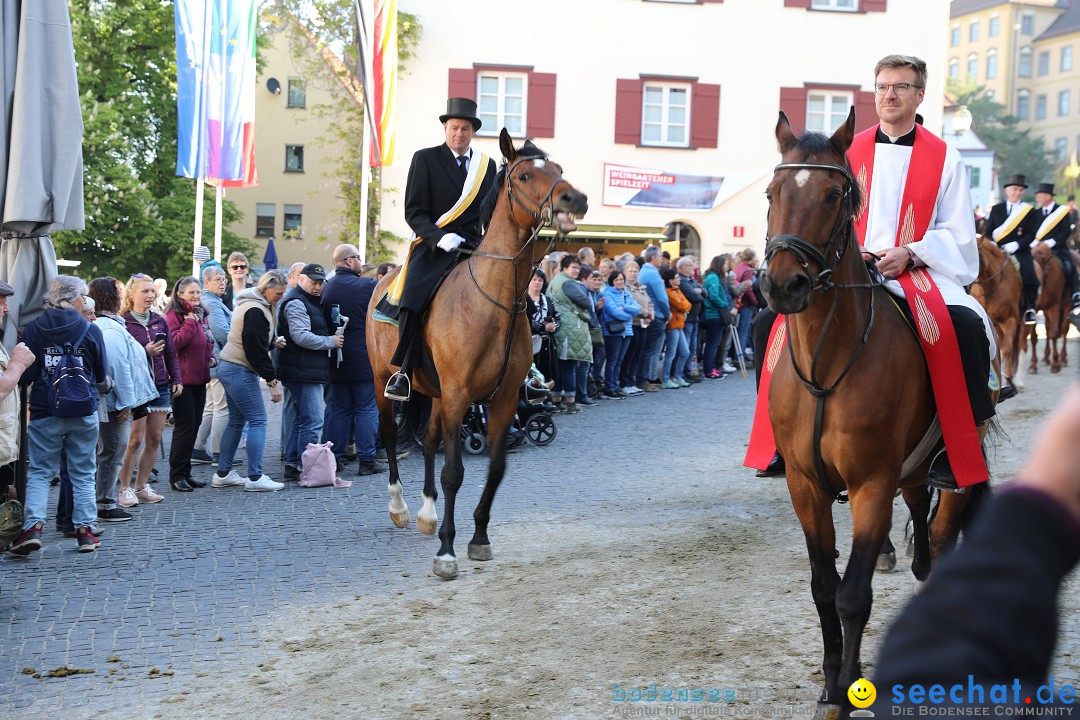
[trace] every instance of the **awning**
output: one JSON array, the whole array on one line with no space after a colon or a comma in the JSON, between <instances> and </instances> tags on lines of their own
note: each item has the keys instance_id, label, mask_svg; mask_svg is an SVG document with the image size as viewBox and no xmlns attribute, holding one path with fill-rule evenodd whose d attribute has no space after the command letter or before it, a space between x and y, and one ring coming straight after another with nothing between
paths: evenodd
<instances>
[{"instance_id":1,"label":"awning","mask_svg":"<svg viewBox=\"0 0 1080 720\"><path fill-rule=\"evenodd\" d=\"M599 225L590 225L580 224L575 230L559 240L570 243L587 241L594 242L610 242L622 244L656 244L671 239L663 233L663 227L641 226ZM539 236L547 239L555 235L555 231L549 227L540 231Z\"/></svg>"}]
</instances>

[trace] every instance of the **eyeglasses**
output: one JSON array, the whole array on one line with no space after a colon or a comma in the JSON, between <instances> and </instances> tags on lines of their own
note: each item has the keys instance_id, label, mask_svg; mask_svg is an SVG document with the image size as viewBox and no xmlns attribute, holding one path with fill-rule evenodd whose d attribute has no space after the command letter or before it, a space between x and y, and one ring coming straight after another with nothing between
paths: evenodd
<instances>
[{"instance_id":1,"label":"eyeglasses","mask_svg":"<svg viewBox=\"0 0 1080 720\"><path fill-rule=\"evenodd\" d=\"M886 96L892 88L897 96L902 96L909 92L912 88L921 88L925 86L904 82L898 83L879 83L875 85L875 91L878 96Z\"/></svg>"},{"instance_id":2,"label":"eyeglasses","mask_svg":"<svg viewBox=\"0 0 1080 720\"><path fill-rule=\"evenodd\" d=\"M231 269L236 270L242 270L247 269L248 266L245 264L235 264L230 266Z\"/></svg>"},{"instance_id":3,"label":"eyeglasses","mask_svg":"<svg viewBox=\"0 0 1080 720\"><path fill-rule=\"evenodd\" d=\"M360 260L362 256L356 255L350 255L352 256L347 256L343 259L344 261L353 260Z\"/></svg>"}]
</instances>

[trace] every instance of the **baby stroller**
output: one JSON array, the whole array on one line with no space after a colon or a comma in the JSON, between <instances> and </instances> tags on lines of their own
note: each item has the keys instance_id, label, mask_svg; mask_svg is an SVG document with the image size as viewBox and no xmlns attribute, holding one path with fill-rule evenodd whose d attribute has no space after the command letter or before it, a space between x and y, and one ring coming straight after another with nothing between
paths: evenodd
<instances>
[{"instance_id":1,"label":"baby stroller","mask_svg":"<svg viewBox=\"0 0 1080 720\"><path fill-rule=\"evenodd\" d=\"M520 389L518 409L512 426L508 433L508 448L514 448L523 445L527 440L539 446L547 445L555 439L557 429L551 414L554 410L550 391L534 377L529 377ZM482 455L487 450L487 410L482 403L474 403L469 406L463 419L461 430L462 449L469 454Z\"/></svg>"}]
</instances>

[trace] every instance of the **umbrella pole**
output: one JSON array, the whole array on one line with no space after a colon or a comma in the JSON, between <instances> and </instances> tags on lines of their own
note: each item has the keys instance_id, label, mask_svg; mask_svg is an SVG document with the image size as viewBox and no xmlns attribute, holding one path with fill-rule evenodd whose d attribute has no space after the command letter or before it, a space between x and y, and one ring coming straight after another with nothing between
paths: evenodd
<instances>
[{"instance_id":1,"label":"umbrella pole","mask_svg":"<svg viewBox=\"0 0 1080 720\"><path fill-rule=\"evenodd\" d=\"M222 250L222 227L223 193L222 181L220 179L215 188L215 220L214 241L215 257L220 262Z\"/></svg>"},{"instance_id":2,"label":"umbrella pole","mask_svg":"<svg viewBox=\"0 0 1080 720\"><path fill-rule=\"evenodd\" d=\"M20 393L19 426L19 454L16 462L15 473L15 485L19 502L25 506L27 477L28 471L28 433L27 429L28 417L28 397L32 386L25 386Z\"/></svg>"}]
</instances>

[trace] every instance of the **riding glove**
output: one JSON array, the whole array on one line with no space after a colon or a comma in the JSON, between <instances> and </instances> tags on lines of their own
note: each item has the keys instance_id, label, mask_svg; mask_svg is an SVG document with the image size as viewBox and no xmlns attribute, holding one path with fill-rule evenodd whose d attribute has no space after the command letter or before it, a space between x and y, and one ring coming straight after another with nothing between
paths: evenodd
<instances>
[{"instance_id":1,"label":"riding glove","mask_svg":"<svg viewBox=\"0 0 1080 720\"><path fill-rule=\"evenodd\" d=\"M464 242L464 238L454 233L447 233L438 241L437 246L444 251L450 252L455 250Z\"/></svg>"},{"instance_id":2,"label":"riding glove","mask_svg":"<svg viewBox=\"0 0 1080 720\"><path fill-rule=\"evenodd\" d=\"M1005 252L1011 255L1017 251L1019 247L1019 243L1016 241L1011 241L1001 246L1001 249Z\"/></svg>"}]
</instances>

